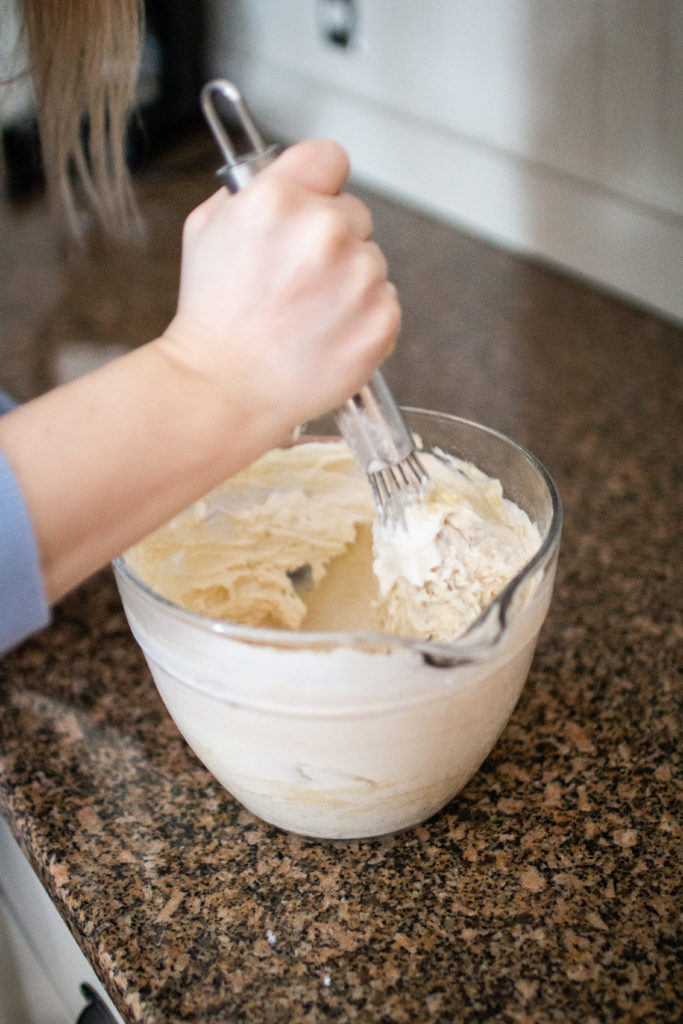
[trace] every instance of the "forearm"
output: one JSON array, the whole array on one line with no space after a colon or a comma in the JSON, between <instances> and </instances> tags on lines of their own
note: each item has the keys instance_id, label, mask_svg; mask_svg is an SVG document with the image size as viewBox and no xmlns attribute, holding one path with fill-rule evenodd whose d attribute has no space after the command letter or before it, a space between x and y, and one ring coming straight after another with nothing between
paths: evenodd
<instances>
[{"instance_id":1,"label":"forearm","mask_svg":"<svg viewBox=\"0 0 683 1024\"><path fill-rule=\"evenodd\" d=\"M232 401L209 381L178 366L158 343L151 343L108 365L7 414L0 421L0 444L18 479L34 524L48 597L52 601L226 477L257 457L277 440L274 424L258 414L236 387Z\"/></svg>"}]
</instances>

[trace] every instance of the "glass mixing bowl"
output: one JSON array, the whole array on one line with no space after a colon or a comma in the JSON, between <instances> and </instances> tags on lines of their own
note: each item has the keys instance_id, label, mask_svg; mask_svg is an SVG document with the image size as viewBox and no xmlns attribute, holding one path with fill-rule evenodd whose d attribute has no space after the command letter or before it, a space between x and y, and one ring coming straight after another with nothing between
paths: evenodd
<instances>
[{"instance_id":1,"label":"glass mixing bowl","mask_svg":"<svg viewBox=\"0 0 683 1024\"><path fill-rule=\"evenodd\" d=\"M370 631L310 633L251 627L207 618L174 605L144 585L122 555L113 565L126 616L168 710L192 750L227 790L255 815L288 831L318 838L359 838L393 833L424 821L448 803L466 784L490 752L507 723L526 680L540 630L550 605L561 532L561 504L552 478L533 455L495 430L450 415L404 408L405 419L426 450L436 448L469 461L502 482L505 496L517 503L537 526L543 539L540 549L464 634L450 642L413 641ZM320 420L306 429L314 437L335 432Z\"/></svg>"}]
</instances>

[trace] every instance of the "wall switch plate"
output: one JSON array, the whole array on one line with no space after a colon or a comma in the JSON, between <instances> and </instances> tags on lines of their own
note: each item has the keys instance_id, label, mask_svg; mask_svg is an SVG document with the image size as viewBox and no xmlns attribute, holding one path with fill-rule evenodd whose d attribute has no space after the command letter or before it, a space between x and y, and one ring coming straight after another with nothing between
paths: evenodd
<instances>
[{"instance_id":1,"label":"wall switch plate","mask_svg":"<svg viewBox=\"0 0 683 1024\"><path fill-rule=\"evenodd\" d=\"M344 49L354 44L357 25L357 15L356 0L317 0L317 15L319 32L324 42L329 45Z\"/></svg>"}]
</instances>

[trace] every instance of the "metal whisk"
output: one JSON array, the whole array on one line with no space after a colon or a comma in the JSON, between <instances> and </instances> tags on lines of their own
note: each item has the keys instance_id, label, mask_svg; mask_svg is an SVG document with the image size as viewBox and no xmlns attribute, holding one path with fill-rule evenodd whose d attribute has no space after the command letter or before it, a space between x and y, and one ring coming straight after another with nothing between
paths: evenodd
<instances>
[{"instance_id":1,"label":"metal whisk","mask_svg":"<svg viewBox=\"0 0 683 1024\"><path fill-rule=\"evenodd\" d=\"M357 462L367 473L378 513L390 524L402 521L405 502L422 496L426 489L429 477L416 451L413 438L381 373L377 371L363 388L336 411L336 419L340 430Z\"/></svg>"},{"instance_id":2,"label":"metal whisk","mask_svg":"<svg viewBox=\"0 0 683 1024\"><path fill-rule=\"evenodd\" d=\"M407 501L421 498L427 488L429 477L417 454L414 442L397 405L381 373L377 371L365 386L336 411L337 424L355 459L368 476L379 516L389 525L403 521L403 509ZM277 157L278 146L265 146L241 94L234 84L224 79L215 79L204 85L201 94L201 106L208 124L226 162L216 174L229 190L234 194ZM231 106L234 117L245 136L249 147L245 153L237 155L222 119L213 102L217 93Z\"/></svg>"}]
</instances>

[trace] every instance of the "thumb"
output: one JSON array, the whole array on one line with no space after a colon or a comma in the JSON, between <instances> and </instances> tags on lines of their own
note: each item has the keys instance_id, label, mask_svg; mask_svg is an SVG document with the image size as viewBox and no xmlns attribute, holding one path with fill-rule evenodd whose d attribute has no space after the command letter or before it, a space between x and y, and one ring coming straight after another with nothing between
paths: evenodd
<instances>
[{"instance_id":1,"label":"thumb","mask_svg":"<svg viewBox=\"0 0 683 1024\"><path fill-rule=\"evenodd\" d=\"M296 144L285 150L267 170L268 174L281 174L292 178L302 187L314 192L329 195L335 195L340 192L348 177L350 169L350 162L346 151L338 144L331 140L308 140Z\"/></svg>"}]
</instances>

